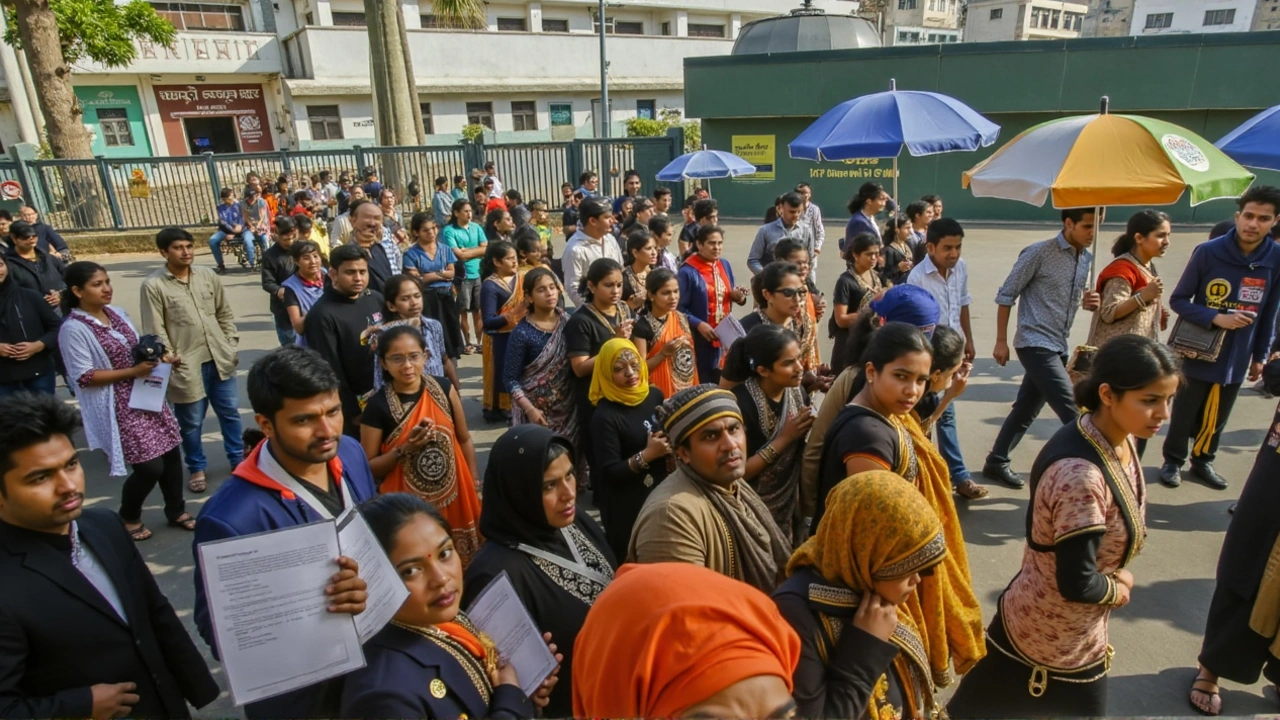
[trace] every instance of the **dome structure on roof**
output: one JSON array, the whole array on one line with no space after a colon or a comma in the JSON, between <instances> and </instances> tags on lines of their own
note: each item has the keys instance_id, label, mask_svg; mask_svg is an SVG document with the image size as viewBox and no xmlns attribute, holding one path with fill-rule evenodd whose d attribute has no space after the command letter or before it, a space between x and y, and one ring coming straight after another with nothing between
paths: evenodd
<instances>
[{"instance_id":1,"label":"dome structure on roof","mask_svg":"<svg viewBox=\"0 0 1280 720\"><path fill-rule=\"evenodd\" d=\"M874 24L867 19L848 15L828 14L822 10L811 6L810 0L806 0L803 7L792 10L789 14L757 20L741 27L731 55L770 54L875 47L881 47L880 35Z\"/></svg>"}]
</instances>

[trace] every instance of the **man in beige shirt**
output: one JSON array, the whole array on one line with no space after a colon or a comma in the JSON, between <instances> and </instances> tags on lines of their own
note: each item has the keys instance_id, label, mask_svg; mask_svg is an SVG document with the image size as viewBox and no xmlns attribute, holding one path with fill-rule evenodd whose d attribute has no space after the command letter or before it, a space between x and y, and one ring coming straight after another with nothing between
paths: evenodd
<instances>
[{"instance_id":1,"label":"man in beige shirt","mask_svg":"<svg viewBox=\"0 0 1280 720\"><path fill-rule=\"evenodd\" d=\"M141 288L142 333L158 335L169 353L179 355L180 361L173 367L167 394L180 426L183 450L190 475L189 488L198 493L207 489L206 471L207 463L201 440L204 418L211 403L218 419L227 458L232 470L240 463L244 455L235 373L238 362L238 335L233 314L217 274L212 269L193 266L194 246L191 234L180 228L166 228L157 234L157 245L166 263L146 279Z\"/></svg>"},{"instance_id":2,"label":"man in beige shirt","mask_svg":"<svg viewBox=\"0 0 1280 720\"><path fill-rule=\"evenodd\" d=\"M742 481L747 461L745 431L736 398L732 393L709 384L692 387L675 394L656 413L680 466L653 490L642 507L632 533L627 561L640 563L681 562L700 565L768 592L774 590L793 550L764 504L749 485Z\"/></svg>"}]
</instances>

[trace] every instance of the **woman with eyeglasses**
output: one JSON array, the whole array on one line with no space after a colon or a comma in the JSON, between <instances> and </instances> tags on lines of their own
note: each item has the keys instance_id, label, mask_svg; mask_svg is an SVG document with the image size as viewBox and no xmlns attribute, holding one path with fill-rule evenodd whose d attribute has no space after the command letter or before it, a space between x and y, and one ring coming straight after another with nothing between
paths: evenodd
<instances>
[{"instance_id":1,"label":"woman with eyeglasses","mask_svg":"<svg viewBox=\"0 0 1280 720\"><path fill-rule=\"evenodd\" d=\"M755 310L739 322L748 334L753 328L763 325L776 325L791 331L799 341L802 355L801 362L804 373L803 384L806 390L825 390L831 379L819 376L820 366L809 363L811 356L810 348L816 341L811 324L805 321L808 310L809 289L802 269L795 263L776 261L767 266L752 279L752 291L756 306ZM721 376L721 387L731 388L747 378L738 376L726 369Z\"/></svg>"},{"instance_id":2,"label":"woman with eyeglasses","mask_svg":"<svg viewBox=\"0 0 1280 720\"><path fill-rule=\"evenodd\" d=\"M361 417L361 442L381 493L408 492L436 506L448 521L454 543L465 567L482 543L478 528L481 505L476 488L477 469L474 447L457 387L447 377L425 374L424 369L430 351L420 330L403 324L383 331L378 338L377 356L385 384L371 396Z\"/></svg>"}]
</instances>

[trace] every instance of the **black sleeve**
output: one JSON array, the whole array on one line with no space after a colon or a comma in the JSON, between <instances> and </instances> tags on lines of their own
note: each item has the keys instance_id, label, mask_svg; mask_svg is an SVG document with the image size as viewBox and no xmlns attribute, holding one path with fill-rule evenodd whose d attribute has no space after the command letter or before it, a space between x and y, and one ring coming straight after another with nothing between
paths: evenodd
<instances>
[{"instance_id":1,"label":"black sleeve","mask_svg":"<svg viewBox=\"0 0 1280 720\"><path fill-rule=\"evenodd\" d=\"M940 404L942 395L942 392L926 392L917 403L915 409L920 419L926 419L935 412Z\"/></svg>"},{"instance_id":2,"label":"black sleeve","mask_svg":"<svg viewBox=\"0 0 1280 720\"><path fill-rule=\"evenodd\" d=\"M368 401L360 418L361 425L382 430L384 441L395 429L395 423L390 413L385 394L377 391Z\"/></svg>"},{"instance_id":3,"label":"black sleeve","mask_svg":"<svg viewBox=\"0 0 1280 720\"><path fill-rule=\"evenodd\" d=\"M832 301L833 305L839 304L848 307L852 307L854 291L856 288L856 283L851 276L846 273L842 273L838 278L833 292Z\"/></svg>"},{"instance_id":4,"label":"black sleeve","mask_svg":"<svg viewBox=\"0 0 1280 720\"><path fill-rule=\"evenodd\" d=\"M837 438L828 437L827 442L834 442L832 447L842 467L849 455L865 455L879 460L889 469L894 468L897 455L897 435L891 428L877 418L867 415L862 415L854 418L844 425Z\"/></svg>"},{"instance_id":5,"label":"black sleeve","mask_svg":"<svg viewBox=\"0 0 1280 720\"><path fill-rule=\"evenodd\" d=\"M41 298L36 298L32 304L35 308L44 331L39 339L45 346L47 350L57 352L57 342L62 320L51 306Z\"/></svg>"},{"instance_id":6,"label":"black sleeve","mask_svg":"<svg viewBox=\"0 0 1280 720\"><path fill-rule=\"evenodd\" d=\"M283 303L286 308L291 307L301 307L301 305L297 295L292 288L285 287L285 292L283 300Z\"/></svg>"},{"instance_id":7,"label":"black sleeve","mask_svg":"<svg viewBox=\"0 0 1280 720\"><path fill-rule=\"evenodd\" d=\"M877 681L890 669L898 648L846 623L828 661L824 663L818 648L820 630L806 601L797 595L786 593L773 597L780 613L797 632L801 639L801 655L795 671L793 696L797 704L796 717L858 718L863 717Z\"/></svg>"},{"instance_id":8,"label":"black sleeve","mask_svg":"<svg viewBox=\"0 0 1280 720\"><path fill-rule=\"evenodd\" d=\"M1116 592L1115 581L1097 571L1096 560L1103 533L1099 531L1068 538L1057 543L1054 547L1056 562L1056 580L1060 594L1068 601L1089 604L1112 604Z\"/></svg>"},{"instance_id":9,"label":"black sleeve","mask_svg":"<svg viewBox=\"0 0 1280 720\"><path fill-rule=\"evenodd\" d=\"M733 387L731 391L737 400L743 421L747 443L747 456L755 455L768 440L764 435L759 418L757 409L745 382ZM736 377L729 380L737 381Z\"/></svg>"},{"instance_id":10,"label":"black sleeve","mask_svg":"<svg viewBox=\"0 0 1280 720\"><path fill-rule=\"evenodd\" d=\"M651 350L655 342L656 336L655 332L651 323L646 320L638 317L633 326L632 333L632 338L644 339L648 344L648 349ZM679 312L674 310L672 312Z\"/></svg>"},{"instance_id":11,"label":"black sleeve","mask_svg":"<svg viewBox=\"0 0 1280 720\"><path fill-rule=\"evenodd\" d=\"M601 480L616 486L642 483L646 473L633 471L628 463L630 459L639 449L627 448L624 436L627 432L628 424L615 405L602 400L593 416L590 429L591 439L593 477L597 467Z\"/></svg>"},{"instance_id":12,"label":"black sleeve","mask_svg":"<svg viewBox=\"0 0 1280 720\"><path fill-rule=\"evenodd\" d=\"M344 416L349 420L360 415L359 403L343 370L343 349L340 342L340 331L329 319L327 315L314 313L314 307L312 312L307 314L304 325L304 335L307 343L307 347L315 351L334 369L339 385L339 393L344 410Z\"/></svg>"},{"instance_id":13,"label":"black sleeve","mask_svg":"<svg viewBox=\"0 0 1280 720\"><path fill-rule=\"evenodd\" d=\"M68 246L63 237L55 230L51 226L47 226L50 245L60 253L66 252L68 250Z\"/></svg>"},{"instance_id":14,"label":"black sleeve","mask_svg":"<svg viewBox=\"0 0 1280 720\"><path fill-rule=\"evenodd\" d=\"M592 339L587 321L580 312L574 314L569 320L564 331L564 337L566 357L591 357L595 354L591 351Z\"/></svg>"}]
</instances>

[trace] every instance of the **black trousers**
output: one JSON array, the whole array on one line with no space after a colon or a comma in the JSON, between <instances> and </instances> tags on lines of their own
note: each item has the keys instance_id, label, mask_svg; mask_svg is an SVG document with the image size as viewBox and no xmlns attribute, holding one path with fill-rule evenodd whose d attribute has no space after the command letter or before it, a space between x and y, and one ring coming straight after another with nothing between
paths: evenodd
<instances>
[{"instance_id":1,"label":"black trousers","mask_svg":"<svg viewBox=\"0 0 1280 720\"><path fill-rule=\"evenodd\" d=\"M1185 378L1185 383L1175 396L1167 436L1163 445L1164 462L1183 466L1188 459L1189 444L1191 463L1209 463L1213 461L1224 429L1242 384L1220 385L1192 378Z\"/></svg>"},{"instance_id":2,"label":"black trousers","mask_svg":"<svg viewBox=\"0 0 1280 720\"><path fill-rule=\"evenodd\" d=\"M1207 617L1205 634L1198 660L1203 667L1222 678L1248 685L1256 683L1261 672L1271 683L1280 684L1280 660L1270 653L1271 638L1265 638L1248 627L1254 600L1244 598L1220 584L1215 589Z\"/></svg>"},{"instance_id":3,"label":"black trousers","mask_svg":"<svg viewBox=\"0 0 1280 720\"><path fill-rule=\"evenodd\" d=\"M1010 413L1004 421L993 446L986 459L986 465L1009 465L1011 453L1047 403L1051 407L1063 424L1074 421L1078 413L1074 400L1073 387L1065 368L1069 357L1044 348L1029 347L1014 349L1024 370L1024 378Z\"/></svg>"},{"instance_id":4,"label":"black trousers","mask_svg":"<svg viewBox=\"0 0 1280 720\"><path fill-rule=\"evenodd\" d=\"M183 470L180 444L162 455L146 462L132 465L132 472L124 482L119 514L128 523L140 522L144 502L151 491L159 484L164 501L164 515L170 521L175 520L185 512L185 502L183 494Z\"/></svg>"}]
</instances>

